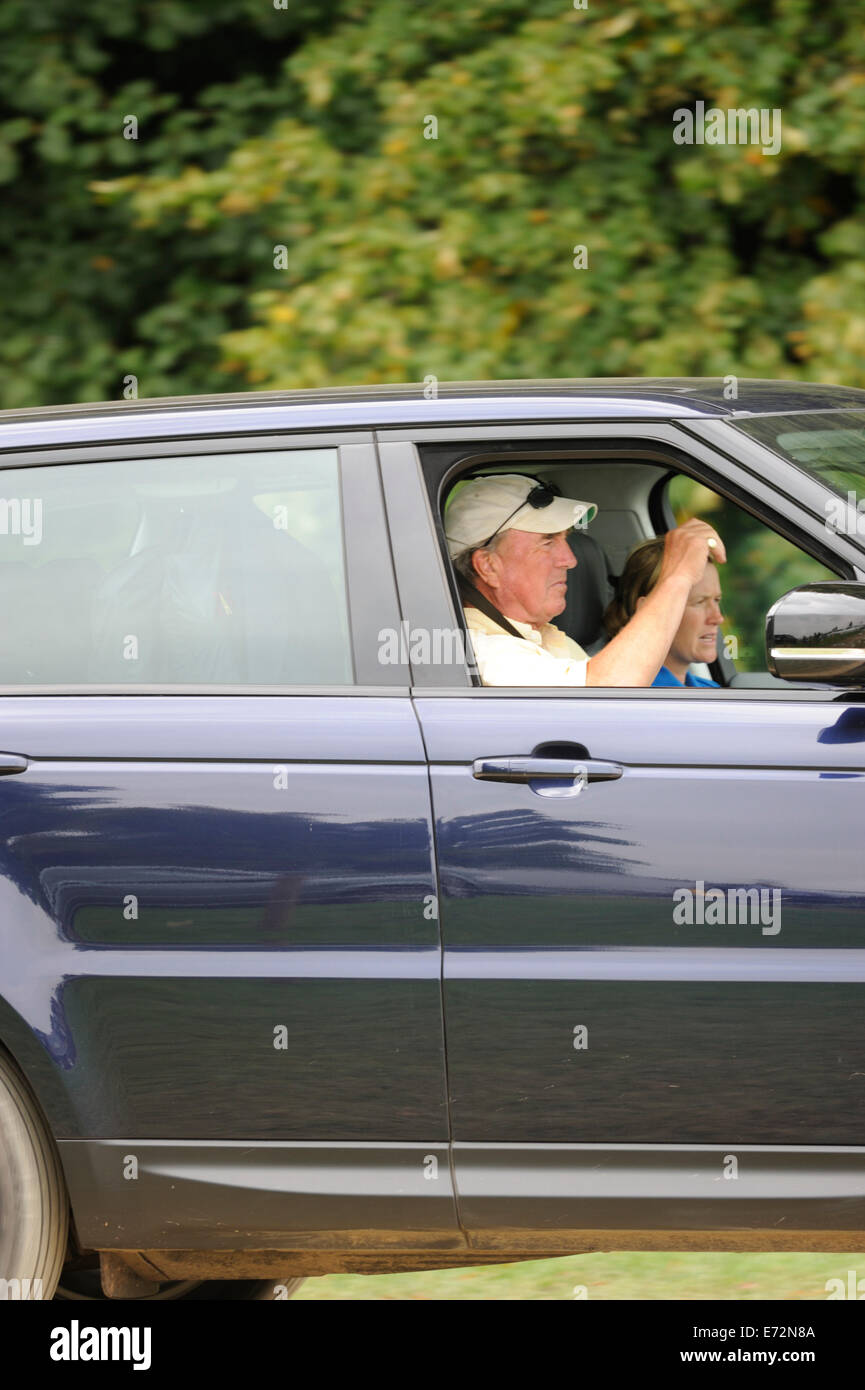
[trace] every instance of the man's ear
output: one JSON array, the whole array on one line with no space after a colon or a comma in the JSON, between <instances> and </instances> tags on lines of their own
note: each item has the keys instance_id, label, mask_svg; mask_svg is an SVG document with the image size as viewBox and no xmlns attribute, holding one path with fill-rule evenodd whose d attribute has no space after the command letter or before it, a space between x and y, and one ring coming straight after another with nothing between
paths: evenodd
<instances>
[{"instance_id":1,"label":"man's ear","mask_svg":"<svg viewBox=\"0 0 865 1390\"><path fill-rule=\"evenodd\" d=\"M480 578L486 583L490 582L490 578L494 577L495 570L492 564L492 552L479 547L472 555L472 567L476 578Z\"/></svg>"}]
</instances>

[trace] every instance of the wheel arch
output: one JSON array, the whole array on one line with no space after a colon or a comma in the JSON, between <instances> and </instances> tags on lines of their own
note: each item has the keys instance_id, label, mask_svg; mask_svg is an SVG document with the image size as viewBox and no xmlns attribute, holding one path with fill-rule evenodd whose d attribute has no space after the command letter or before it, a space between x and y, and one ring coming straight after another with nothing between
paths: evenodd
<instances>
[{"instance_id":1,"label":"wheel arch","mask_svg":"<svg viewBox=\"0 0 865 1390\"><path fill-rule=\"evenodd\" d=\"M42 1113L46 1126L55 1139L76 1134L78 1129L68 1093L63 1084L61 1072L62 1064L52 1057L45 1044L4 996L0 995L0 1048L15 1065L27 1084Z\"/></svg>"}]
</instances>

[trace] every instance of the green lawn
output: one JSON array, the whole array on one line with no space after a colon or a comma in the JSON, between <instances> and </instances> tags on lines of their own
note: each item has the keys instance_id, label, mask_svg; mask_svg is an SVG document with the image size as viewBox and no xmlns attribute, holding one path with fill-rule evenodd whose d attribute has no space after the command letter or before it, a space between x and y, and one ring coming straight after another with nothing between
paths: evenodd
<instances>
[{"instance_id":1,"label":"green lawn","mask_svg":"<svg viewBox=\"0 0 865 1390\"><path fill-rule=\"evenodd\" d=\"M308 1279L295 1297L300 1300L573 1300L576 1286L585 1286L587 1299L612 1300L698 1300L702 1299L803 1301L827 1299L826 1280L840 1277L847 1286L847 1270L857 1270L857 1279L865 1279L865 1254L762 1254L600 1253L496 1266L379 1276L339 1275Z\"/></svg>"}]
</instances>

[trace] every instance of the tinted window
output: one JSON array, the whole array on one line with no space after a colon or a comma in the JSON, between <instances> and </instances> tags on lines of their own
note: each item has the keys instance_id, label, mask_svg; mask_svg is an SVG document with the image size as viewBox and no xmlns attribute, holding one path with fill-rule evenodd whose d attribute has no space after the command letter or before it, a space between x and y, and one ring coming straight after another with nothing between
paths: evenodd
<instances>
[{"instance_id":1,"label":"tinted window","mask_svg":"<svg viewBox=\"0 0 865 1390\"><path fill-rule=\"evenodd\" d=\"M115 461L4 470L0 475L0 610L4 615L0 662L0 684L345 684L352 680L343 559L336 449Z\"/></svg>"}]
</instances>

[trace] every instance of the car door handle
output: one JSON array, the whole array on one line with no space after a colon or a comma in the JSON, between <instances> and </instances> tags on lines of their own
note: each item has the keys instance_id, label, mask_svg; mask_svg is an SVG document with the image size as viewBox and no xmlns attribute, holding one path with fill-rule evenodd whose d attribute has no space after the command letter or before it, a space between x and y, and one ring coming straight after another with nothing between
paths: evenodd
<instances>
[{"instance_id":1,"label":"car door handle","mask_svg":"<svg viewBox=\"0 0 865 1390\"><path fill-rule=\"evenodd\" d=\"M9 753L0 752L0 776L11 775L25 771L29 765L26 757Z\"/></svg>"},{"instance_id":2,"label":"car door handle","mask_svg":"<svg viewBox=\"0 0 865 1390\"><path fill-rule=\"evenodd\" d=\"M473 778L512 783L577 778L584 782L597 782L619 779L623 774L623 766L607 760L554 758L518 756L514 757L481 758L474 761L472 767Z\"/></svg>"}]
</instances>

